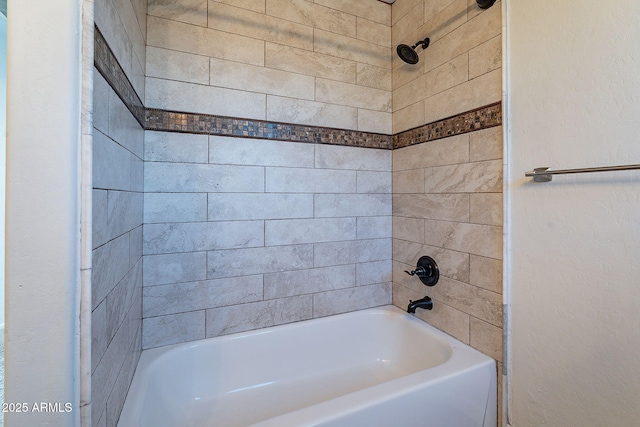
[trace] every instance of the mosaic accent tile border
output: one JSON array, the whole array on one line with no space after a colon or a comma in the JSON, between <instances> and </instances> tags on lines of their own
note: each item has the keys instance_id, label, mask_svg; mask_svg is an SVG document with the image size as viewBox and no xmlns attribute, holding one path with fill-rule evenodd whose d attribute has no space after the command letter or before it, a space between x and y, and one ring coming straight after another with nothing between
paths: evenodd
<instances>
[{"instance_id":1,"label":"mosaic accent tile border","mask_svg":"<svg viewBox=\"0 0 640 427\"><path fill-rule=\"evenodd\" d=\"M395 149L426 142L497 126L502 125L502 102L497 102L488 105L418 127L393 135L392 149Z\"/></svg>"},{"instance_id":2,"label":"mosaic accent tile border","mask_svg":"<svg viewBox=\"0 0 640 427\"><path fill-rule=\"evenodd\" d=\"M225 136L243 137L298 142L342 145L369 148L391 149L392 136L388 135L350 130L313 126L309 126L229 117L151 109L146 109L146 130L168 131Z\"/></svg>"},{"instance_id":3,"label":"mosaic accent tile border","mask_svg":"<svg viewBox=\"0 0 640 427\"><path fill-rule=\"evenodd\" d=\"M109 46L97 26L94 26L94 65L120 98L142 127L144 128L145 108L143 104Z\"/></svg>"},{"instance_id":4,"label":"mosaic accent tile border","mask_svg":"<svg viewBox=\"0 0 640 427\"><path fill-rule=\"evenodd\" d=\"M393 135L389 135L358 131L315 126L311 126L192 113L171 111L156 109L146 109L99 29L95 25L94 38L95 47L94 65L124 103L145 130L150 130L227 136L339 145L368 148L391 149L399 148L501 125L502 121L501 101Z\"/></svg>"}]
</instances>

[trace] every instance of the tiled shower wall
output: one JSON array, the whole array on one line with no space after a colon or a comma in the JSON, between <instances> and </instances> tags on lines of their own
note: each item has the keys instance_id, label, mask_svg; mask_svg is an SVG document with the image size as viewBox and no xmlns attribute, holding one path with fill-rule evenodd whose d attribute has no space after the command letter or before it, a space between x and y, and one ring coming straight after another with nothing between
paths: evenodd
<instances>
[{"instance_id":1,"label":"tiled shower wall","mask_svg":"<svg viewBox=\"0 0 640 427\"><path fill-rule=\"evenodd\" d=\"M394 134L428 123L496 102L501 100L501 1L497 1L491 8L484 10L478 8L475 0L397 0L392 7L392 46L402 43L412 45L428 36L431 42L427 50L417 49L421 61L414 66L402 62L397 55L393 55L393 130Z\"/></svg>"},{"instance_id":2,"label":"tiled shower wall","mask_svg":"<svg viewBox=\"0 0 640 427\"><path fill-rule=\"evenodd\" d=\"M391 134L391 11L388 5L374 0L358 1L326 0L307 1L292 0L213 1L201 0L149 0L146 107L189 112L383 133Z\"/></svg>"},{"instance_id":3,"label":"tiled shower wall","mask_svg":"<svg viewBox=\"0 0 640 427\"><path fill-rule=\"evenodd\" d=\"M144 306L143 348L148 348L391 303L391 154L390 150L147 131L145 144ZM152 0L149 4L146 97L146 107L391 134L390 6L373 1L362 2L269 0L246 2Z\"/></svg>"},{"instance_id":4,"label":"tiled shower wall","mask_svg":"<svg viewBox=\"0 0 640 427\"><path fill-rule=\"evenodd\" d=\"M409 300L421 298L427 293L434 301L434 309L429 312L421 311L416 315L501 362L502 355L502 126L394 150L393 155L393 218L394 304L405 309ZM428 255L436 260L440 269L440 281L434 288L427 288L417 278L408 276L402 271L412 269L421 255Z\"/></svg>"},{"instance_id":5,"label":"tiled shower wall","mask_svg":"<svg viewBox=\"0 0 640 427\"><path fill-rule=\"evenodd\" d=\"M147 131L145 145L144 306L143 348L147 348L264 327L386 304L391 302L391 152L386 150Z\"/></svg>"},{"instance_id":6,"label":"tiled shower wall","mask_svg":"<svg viewBox=\"0 0 640 427\"><path fill-rule=\"evenodd\" d=\"M501 126L391 150L177 133L146 131L142 149L142 130L98 72L94 90L94 198L93 425L114 425L141 349L391 303L391 280L394 303L404 309L408 301L430 294L436 302L435 310L417 315L497 359L501 360ZM144 13L144 1L96 0L96 21L145 107L374 132L391 135L500 100L500 1L486 12L476 8L474 0L397 0L393 7L393 25L389 6L377 1L303 0L208 1L204 0L150 0L148 17ZM439 285L429 290L404 274L423 253L437 258L442 274ZM432 40L417 66L405 65L391 52L397 43L412 44L428 35Z\"/></svg>"},{"instance_id":7,"label":"tiled shower wall","mask_svg":"<svg viewBox=\"0 0 640 427\"><path fill-rule=\"evenodd\" d=\"M500 371L502 358L502 125L474 132L447 137L445 132L437 139L393 150L393 303L404 309L409 300L429 295L434 301L433 311L418 311L417 316L497 360ZM415 66L402 63L396 56L393 60L393 129L395 134L501 100L501 1L484 11L478 8L475 0L397 0L392 7L393 21L392 32L393 46L402 43L412 44L426 36L431 37L431 46L420 52L420 62ZM433 256L440 268L440 281L434 288L427 288L418 279L407 276L403 271L414 268L421 255Z\"/></svg>"},{"instance_id":8,"label":"tiled shower wall","mask_svg":"<svg viewBox=\"0 0 640 427\"><path fill-rule=\"evenodd\" d=\"M143 173L143 153L144 131L116 93L94 67L93 98L93 148L92 283L91 416L93 426L115 426L123 404L141 351L142 267ZM95 23L100 29L139 96L144 96L144 57L146 26L146 0L127 1L95 0Z\"/></svg>"}]
</instances>

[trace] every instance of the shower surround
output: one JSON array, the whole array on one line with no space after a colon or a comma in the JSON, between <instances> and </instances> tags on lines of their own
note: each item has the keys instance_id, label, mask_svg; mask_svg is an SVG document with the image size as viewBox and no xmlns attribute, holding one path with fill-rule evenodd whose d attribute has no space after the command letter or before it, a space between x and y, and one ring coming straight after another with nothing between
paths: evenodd
<instances>
[{"instance_id":1,"label":"shower surround","mask_svg":"<svg viewBox=\"0 0 640 427\"><path fill-rule=\"evenodd\" d=\"M94 310L92 314L92 425L115 425L141 349L291 322L391 303L405 308L408 300L422 297L425 291L402 275L423 253L435 257L442 269L441 283L430 293L436 304L433 313L418 316L501 361L501 144L500 83L500 6L481 12L472 1L396 1L393 8L376 1L296 0L233 1L159 0L125 2L96 0L96 23L136 96L141 100L138 106L96 71L94 92ZM392 56L392 47L425 32L432 38L428 54L415 69Z\"/></svg>"},{"instance_id":2,"label":"shower surround","mask_svg":"<svg viewBox=\"0 0 640 427\"><path fill-rule=\"evenodd\" d=\"M486 10L478 9L475 0L398 0L393 4L392 45L411 43L426 36L430 37L430 48L419 52L420 62L415 66L404 63L399 57L393 57L393 127L394 139L393 162L393 303L400 307L427 294L434 300L434 310L418 312L417 316L495 359L501 373L503 354L502 306L503 210L502 204L503 170L503 144L500 107L502 92L502 73L501 0ZM428 255L437 260L441 273L439 284L427 292L420 282L404 274L403 270L411 270L420 255ZM462 113L482 107L486 114ZM498 405L502 402L500 378ZM459 133L463 130L481 129L468 133Z\"/></svg>"},{"instance_id":3,"label":"shower surround","mask_svg":"<svg viewBox=\"0 0 640 427\"><path fill-rule=\"evenodd\" d=\"M393 57L393 262L394 304L402 306L409 300L424 297L425 289L420 282L402 273L415 267L416 259L425 254L437 260L441 273L440 283L428 292L434 303L434 310L416 314L423 319L502 362L502 132L500 106L501 94L501 1L484 11L477 7L475 0L431 1L398 0L393 4L392 45L408 44L427 35L432 39L429 49L419 50L420 62L415 66L404 63L399 57ZM482 107L483 114L462 113Z\"/></svg>"},{"instance_id":4,"label":"shower surround","mask_svg":"<svg viewBox=\"0 0 640 427\"><path fill-rule=\"evenodd\" d=\"M172 118L197 123L190 133L145 132L145 155L143 349L280 324L391 303L391 162L390 11L388 5L344 5L347 11L305 1L213 2L175 2L153 1L149 3L146 93L145 106L150 109L148 128L176 126ZM221 135L225 131L252 139ZM337 142L351 146L339 146L314 142Z\"/></svg>"},{"instance_id":5,"label":"shower surround","mask_svg":"<svg viewBox=\"0 0 640 427\"><path fill-rule=\"evenodd\" d=\"M147 348L329 315L389 303L391 294L391 151L384 150L199 135L172 134L148 131L146 135L145 164L144 287L143 309L144 321L143 348Z\"/></svg>"}]
</instances>

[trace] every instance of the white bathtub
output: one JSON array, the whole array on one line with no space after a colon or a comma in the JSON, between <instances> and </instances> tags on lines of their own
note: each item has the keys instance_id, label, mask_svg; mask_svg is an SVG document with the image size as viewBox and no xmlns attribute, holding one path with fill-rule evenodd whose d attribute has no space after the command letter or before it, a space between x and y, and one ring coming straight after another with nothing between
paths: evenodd
<instances>
[{"instance_id":1,"label":"white bathtub","mask_svg":"<svg viewBox=\"0 0 640 427\"><path fill-rule=\"evenodd\" d=\"M212 427L241 426L268 427L306 426L373 426L494 427L496 423L496 368L493 360L395 307L387 306L264 329L143 351L119 421L118 427Z\"/></svg>"}]
</instances>

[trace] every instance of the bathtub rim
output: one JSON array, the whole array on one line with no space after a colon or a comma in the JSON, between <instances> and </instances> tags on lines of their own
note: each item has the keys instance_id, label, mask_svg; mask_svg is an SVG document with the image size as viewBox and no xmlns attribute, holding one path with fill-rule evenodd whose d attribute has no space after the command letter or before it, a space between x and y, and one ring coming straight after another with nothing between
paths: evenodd
<instances>
[{"instance_id":1,"label":"bathtub rim","mask_svg":"<svg viewBox=\"0 0 640 427\"><path fill-rule=\"evenodd\" d=\"M162 360L163 356L169 354L176 350L197 348L213 341L218 342L268 333L276 329L301 328L308 322L321 323L332 323L348 317L380 314L401 317L401 321L411 323L431 337L450 345L451 353L448 359L438 365L345 394L252 424L257 427L277 426L279 422L300 417L307 418L311 416L324 421L352 411L356 408L376 402L386 401L444 381L450 377L460 375L466 372L479 369L489 369L493 372L492 383L497 381L495 360L418 318L393 305L385 305L366 309L253 330L143 350L140 358L118 422L118 427L123 419L133 419L140 412L143 401L140 396L145 392L150 372L156 363ZM496 384L489 384L489 394L492 387ZM326 408L331 408L331 413L327 414Z\"/></svg>"}]
</instances>

